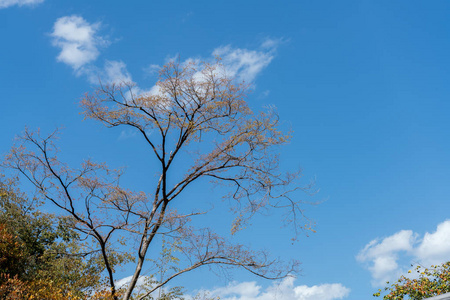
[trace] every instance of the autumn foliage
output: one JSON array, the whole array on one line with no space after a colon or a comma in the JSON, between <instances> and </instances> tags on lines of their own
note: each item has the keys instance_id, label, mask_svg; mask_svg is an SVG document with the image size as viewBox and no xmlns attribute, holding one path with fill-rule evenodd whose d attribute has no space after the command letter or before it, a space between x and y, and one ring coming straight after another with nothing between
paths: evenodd
<instances>
[{"instance_id":1,"label":"autumn foliage","mask_svg":"<svg viewBox=\"0 0 450 300\"><path fill-rule=\"evenodd\" d=\"M0 299L38 299L61 300L68 299L75 300L84 298L99 281L100 267L83 258L79 248L74 244L77 239L77 234L63 225L66 219L56 217L50 214L40 212L38 208L39 204L35 199L29 201L15 186L15 181L4 181L0 176Z\"/></svg>"},{"instance_id":2,"label":"autumn foliage","mask_svg":"<svg viewBox=\"0 0 450 300\"><path fill-rule=\"evenodd\" d=\"M398 280L383 290L388 293L382 296L382 290L374 294L374 296L379 297L383 296L383 299L388 300L401 300L405 299L416 300L420 300L443 294L450 292L450 261L441 265L433 265L429 268L425 268L421 266L416 266L415 271L419 277L412 279L402 275ZM408 273L413 274L411 269Z\"/></svg>"}]
</instances>

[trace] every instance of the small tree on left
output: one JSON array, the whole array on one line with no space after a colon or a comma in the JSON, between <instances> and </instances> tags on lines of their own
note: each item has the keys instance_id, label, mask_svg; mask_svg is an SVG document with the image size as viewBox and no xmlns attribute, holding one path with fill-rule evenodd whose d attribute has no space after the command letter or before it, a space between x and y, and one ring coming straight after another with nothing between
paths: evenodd
<instances>
[{"instance_id":1,"label":"small tree on left","mask_svg":"<svg viewBox=\"0 0 450 300\"><path fill-rule=\"evenodd\" d=\"M41 212L39 202L35 199L30 199L24 196L15 186L15 180L6 180L0 176L0 299L33 299L31 298L56 300L69 299L85 299L87 294L92 294L101 284L101 276L102 266L97 261L95 253L84 252L83 246L78 239L78 234L67 226L69 219L57 217L52 214Z\"/></svg>"}]
</instances>

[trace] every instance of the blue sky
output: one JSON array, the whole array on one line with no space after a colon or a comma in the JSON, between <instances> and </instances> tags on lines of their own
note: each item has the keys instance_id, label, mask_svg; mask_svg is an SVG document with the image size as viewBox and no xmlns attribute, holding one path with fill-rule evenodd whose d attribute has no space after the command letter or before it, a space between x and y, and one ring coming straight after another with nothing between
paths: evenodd
<instances>
[{"instance_id":1,"label":"blue sky","mask_svg":"<svg viewBox=\"0 0 450 300\"><path fill-rule=\"evenodd\" d=\"M267 248L275 256L302 261L302 276L274 285L243 272L232 273L232 279L212 276L205 270L178 280L190 293L203 288L225 299L253 300L280 299L322 300L341 299L355 300L368 299L387 280L397 277L408 269L411 263L432 264L450 260L450 155L449 86L450 55L450 2L446 1L233 1L108 1L0 0L0 91L2 96L0 114L0 153L7 153L14 137L28 127L49 132L57 126L65 127L60 143L63 158L75 165L87 157L108 162L114 167L128 166L128 185L139 190L145 183L148 163L138 138L126 131L106 129L91 121L83 121L78 103L83 94L94 89L100 76L103 81L133 80L144 90L151 89L156 79L153 69L179 54L181 60L192 58L211 59L213 53L220 53L228 66L236 71L237 76L255 84L248 101L255 110L267 105L276 105L282 120L293 129L293 139L281 152L282 168L300 166L303 170L305 183L315 179L319 191L314 197L298 194L307 201L319 201L319 205L305 205L306 215L315 222L317 233L300 236L299 241L291 245L289 230L280 227L275 216L255 218L252 228L238 234L237 239L247 241L257 248ZM211 189L194 192L206 198L211 197ZM215 216L206 221L227 227Z\"/></svg>"}]
</instances>

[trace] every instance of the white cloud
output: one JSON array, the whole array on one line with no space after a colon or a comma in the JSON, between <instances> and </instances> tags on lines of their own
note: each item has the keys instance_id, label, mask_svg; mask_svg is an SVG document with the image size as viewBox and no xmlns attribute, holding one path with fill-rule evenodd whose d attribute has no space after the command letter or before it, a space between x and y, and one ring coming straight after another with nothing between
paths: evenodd
<instances>
[{"instance_id":1,"label":"white cloud","mask_svg":"<svg viewBox=\"0 0 450 300\"><path fill-rule=\"evenodd\" d=\"M150 65L143 69L145 73L149 74L150 75L156 75L154 74L158 75L157 74L160 69L162 67L156 64L150 64Z\"/></svg>"},{"instance_id":2,"label":"white cloud","mask_svg":"<svg viewBox=\"0 0 450 300\"><path fill-rule=\"evenodd\" d=\"M103 83L120 83L124 82L129 83L135 86L133 90L135 94L149 94L154 95L160 93L159 88L155 86L147 89L142 89L133 82L132 77L123 61L111 60L106 60L103 67L99 67L94 64L100 54L99 49L108 45L109 41L98 34L100 23L91 24L80 16L73 15L59 18L54 24L53 32L50 34L53 38L52 44L62 50L59 54L57 60L71 66L74 70L77 76L84 75L90 83L94 84ZM216 48L212 53L210 58L204 59L207 61L213 61L213 57L221 56L225 74L234 77L240 81L244 80L248 83L252 83L260 72L269 65L275 56L276 48L282 40L266 39L257 50L251 50L226 46ZM152 64L143 71L154 74L156 70L160 68L158 65ZM198 58L188 58L181 63L186 64L192 62L199 63L202 59ZM167 58L167 62L176 60L177 56ZM270 91L266 91L263 95L267 95ZM198 79L202 80L200 74Z\"/></svg>"},{"instance_id":3,"label":"white cloud","mask_svg":"<svg viewBox=\"0 0 450 300\"><path fill-rule=\"evenodd\" d=\"M244 81L248 83L253 83L256 77L262 72L264 68L268 66L275 56L276 49L281 42L281 40L267 39L260 45L259 50L251 50L238 48L234 48L230 46L222 46L214 49L209 58L190 57L181 62L181 65L184 66L190 63L199 64L203 61L213 62L216 57L220 57L223 68L215 71L226 76L233 77L239 81ZM145 94L155 95L160 93L159 87L154 86L144 91L137 87L135 89L136 94ZM155 64L151 64L147 68L143 68L145 72L152 75L156 73L162 67ZM199 70L194 76L195 80L201 82L204 78L204 74ZM168 56L166 59L166 63L177 61L180 57L176 56ZM267 97L271 91L267 90L262 93L261 97Z\"/></svg>"},{"instance_id":4,"label":"white cloud","mask_svg":"<svg viewBox=\"0 0 450 300\"><path fill-rule=\"evenodd\" d=\"M258 98L263 99L263 98L267 98L269 96L270 92L270 90L266 90L264 91L260 94L259 94Z\"/></svg>"},{"instance_id":5,"label":"white cloud","mask_svg":"<svg viewBox=\"0 0 450 300\"><path fill-rule=\"evenodd\" d=\"M276 49L279 45L280 44L284 42L284 40L283 39L279 39L267 38L262 42L261 47L264 48L271 50Z\"/></svg>"},{"instance_id":6,"label":"white cloud","mask_svg":"<svg viewBox=\"0 0 450 300\"><path fill-rule=\"evenodd\" d=\"M132 77L126 68L126 64L121 61L106 61L103 68L99 68L93 64L100 55L99 49L108 45L109 41L98 34L100 23L91 24L80 16L74 15L58 18L54 24L52 35L53 39L52 44L62 50L56 59L72 67L78 76L85 75L90 83L96 84L100 81L108 83L128 82L132 83ZM215 57L221 57L227 75L248 83L252 83L260 72L269 65L275 56L276 49L282 40L266 39L257 50L251 50L239 48L234 48L228 45L216 48L211 55ZM152 63L145 71L149 73L154 73L158 66ZM185 64L194 61L199 63L200 58L188 58L182 63ZM168 60L173 60L177 58L169 57ZM154 87L151 87L152 92L156 91Z\"/></svg>"},{"instance_id":7,"label":"white cloud","mask_svg":"<svg viewBox=\"0 0 450 300\"><path fill-rule=\"evenodd\" d=\"M116 288L123 288L127 286L131 282L132 276L128 276L117 281L115 283ZM137 281L136 285L139 286L141 286L145 284L148 279L149 281L150 277L146 276L140 276Z\"/></svg>"},{"instance_id":8,"label":"white cloud","mask_svg":"<svg viewBox=\"0 0 450 300\"><path fill-rule=\"evenodd\" d=\"M106 60L103 68L98 68L94 66L88 66L79 71L80 74L85 74L87 77L89 82L93 84L99 84L99 82L110 84L115 83L132 83L132 78L131 74L127 71L126 64L121 61L112 61Z\"/></svg>"},{"instance_id":9,"label":"white cloud","mask_svg":"<svg viewBox=\"0 0 450 300\"><path fill-rule=\"evenodd\" d=\"M214 56L218 56L222 58L222 62L225 66L229 76L234 76L239 80L243 80L249 83L254 81L256 77L264 68L268 66L275 56L275 51L279 42L275 40L268 40L264 41L260 50L252 50L237 48L233 48L230 46L217 47L212 53Z\"/></svg>"},{"instance_id":10,"label":"white cloud","mask_svg":"<svg viewBox=\"0 0 450 300\"><path fill-rule=\"evenodd\" d=\"M426 232L424 236L421 240L418 234L414 233L410 230L403 230L381 240L377 239L372 241L364 247L356 257L358 261L365 263L372 276L372 284L375 286L384 286L386 281L391 281L397 279L401 274L405 274L411 263L419 263L426 266L433 264L439 264L450 260L450 220L447 220L437 226L436 232L430 233ZM399 264L400 259L404 257L409 258L409 263L404 265Z\"/></svg>"},{"instance_id":11,"label":"white cloud","mask_svg":"<svg viewBox=\"0 0 450 300\"><path fill-rule=\"evenodd\" d=\"M130 82L132 81L131 76L127 70L126 68L126 64L121 61L106 61L104 69L105 76L105 80L109 82Z\"/></svg>"},{"instance_id":12,"label":"white cloud","mask_svg":"<svg viewBox=\"0 0 450 300\"><path fill-rule=\"evenodd\" d=\"M203 290L199 293L203 294L207 294L211 297L220 297L221 300L271 300L275 299L280 300L326 300L343 299L349 295L350 289L340 284L324 284L311 286L301 285L294 285L295 278L289 277L280 282L273 284L264 290L262 287L255 282L244 282L240 283L234 282L225 287L221 287L208 291Z\"/></svg>"},{"instance_id":13,"label":"white cloud","mask_svg":"<svg viewBox=\"0 0 450 300\"><path fill-rule=\"evenodd\" d=\"M149 290L153 288L155 283L153 277L144 275L145 276L139 276L134 289L133 292L134 295L140 294L141 295L146 294ZM133 276L129 276L124 278L123 278L115 282L115 287L118 289L123 288L123 289L127 288L131 281L132 277ZM150 298L152 299L156 299L160 292L159 288L155 290L149 295L154 298ZM171 287L166 285L165 287L161 288L161 292L163 292L167 293L170 291Z\"/></svg>"},{"instance_id":14,"label":"white cloud","mask_svg":"<svg viewBox=\"0 0 450 300\"><path fill-rule=\"evenodd\" d=\"M370 262L368 268L372 275L372 283L375 285L382 285L387 281L399 276L402 270L400 270L397 262L399 253L404 252L411 252L416 238L411 230L404 230L382 240L383 241L375 240L371 241L357 256L357 260L361 262Z\"/></svg>"},{"instance_id":15,"label":"white cloud","mask_svg":"<svg viewBox=\"0 0 450 300\"><path fill-rule=\"evenodd\" d=\"M152 278L149 276L140 276L137 281L133 292L136 293L141 293L149 290L146 288L148 288L152 286ZM131 281L132 277L133 276L130 276L123 278L115 282L115 285L117 289L123 288L127 288ZM158 294L159 290L157 290L152 293L154 294Z\"/></svg>"},{"instance_id":16,"label":"white cloud","mask_svg":"<svg viewBox=\"0 0 450 300\"><path fill-rule=\"evenodd\" d=\"M324 284L322 285L309 287L307 286L300 286L295 289L295 294L297 295L297 299L302 300L323 300L342 299L348 296L350 292L350 289L345 287L340 284Z\"/></svg>"},{"instance_id":17,"label":"white cloud","mask_svg":"<svg viewBox=\"0 0 450 300\"><path fill-rule=\"evenodd\" d=\"M73 68L77 76L84 75L90 83L97 84L100 82L109 84L113 83L132 82L131 74L127 70L125 62L114 60L106 60L102 68L97 67L94 63L100 55L99 49L108 45L109 41L98 34L100 23L91 24L79 16L73 15L62 17L56 20L51 36L53 37L52 44L62 50L59 54L57 60L66 64Z\"/></svg>"},{"instance_id":18,"label":"white cloud","mask_svg":"<svg viewBox=\"0 0 450 300\"><path fill-rule=\"evenodd\" d=\"M41 3L45 1L43 0L0 0L0 9L3 8L5 8L16 5L21 6L33 6Z\"/></svg>"},{"instance_id":19,"label":"white cloud","mask_svg":"<svg viewBox=\"0 0 450 300\"><path fill-rule=\"evenodd\" d=\"M422 264L426 265L437 264L445 262L450 260L450 220L448 220L438 225L436 231L433 233L426 233L422 241L419 246L415 250L415 254Z\"/></svg>"},{"instance_id":20,"label":"white cloud","mask_svg":"<svg viewBox=\"0 0 450 300\"><path fill-rule=\"evenodd\" d=\"M137 136L137 132L130 129L126 129L128 130L122 130L118 138L118 140L124 140L136 137Z\"/></svg>"},{"instance_id":21,"label":"white cloud","mask_svg":"<svg viewBox=\"0 0 450 300\"><path fill-rule=\"evenodd\" d=\"M71 66L76 71L80 70L80 68L96 60L100 53L98 47L105 46L110 42L97 34L101 23L90 24L80 16L73 15L59 18L55 23L51 35L53 38L53 45L61 49L61 51L57 58L57 60Z\"/></svg>"}]
</instances>

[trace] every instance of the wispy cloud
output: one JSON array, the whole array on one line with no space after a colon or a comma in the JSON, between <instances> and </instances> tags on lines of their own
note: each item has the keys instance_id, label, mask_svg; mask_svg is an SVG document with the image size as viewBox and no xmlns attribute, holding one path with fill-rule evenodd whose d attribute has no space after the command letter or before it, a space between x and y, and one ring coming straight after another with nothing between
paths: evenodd
<instances>
[{"instance_id":1,"label":"wispy cloud","mask_svg":"<svg viewBox=\"0 0 450 300\"><path fill-rule=\"evenodd\" d=\"M134 295L141 295L145 294L154 287L155 282L153 277L144 275L145 276L139 276L134 289L133 292ZM118 280L115 283L115 287L118 289L126 289L129 285L133 276L129 276ZM160 293L160 291L166 293L170 293L171 287L167 285L157 289L150 294L150 299L156 299ZM140 297L135 297L138 298Z\"/></svg>"},{"instance_id":2,"label":"wispy cloud","mask_svg":"<svg viewBox=\"0 0 450 300\"><path fill-rule=\"evenodd\" d=\"M350 293L350 289L338 283L330 284L324 284L311 286L301 285L294 285L295 278L289 277L278 283L275 283L265 289L255 282L244 282L240 283L234 282L225 287L221 287L206 291L201 291L201 294L205 293L212 297L220 297L221 300L270 300L274 299L281 300L324 300L345 299Z\"/></svg>"},{"instance_id":3,"label":"wispy cloud","mask_svg":"<svg viewBox=\"0 0 450 300\"><path fill-rule=\"evenodd\" d=\"M128 71L125 63L121 61L112 61L106 60L103 67L99 68L93 65L85 66L79 73L86 75L89 82L93 84L99 84L99 82L106 83L115 83L132 82L132 76Z\"/></svg>"},{"instance_id":4,"label":"wispy cloud","mask_svg":"<svg viewBox=\"0 0 450 300\"><path fill-rule=\"evenodd\" d=\"M116 281L115 284L116 288L123 288L127 286L131 282L132 276L127 276L129 277L126 277ZM148 280L147 276L142 276L138 278L137 285L139 286L145 284L145 281Z\"/></svg>"},{"instance_id":5,"label":"wispy cloud","mask_svg":"<svg viewBox=\"0 0 450 300\"><path fill-rule=\"evenodd\" d=\"M250 83L254 81L257 76L263 69L267 67L274 58L276 49L279 45L279 41L270 39L266 39L261 45L259 49L255 50L251 50L239 48L234 48L228 45L216 48L212 54L221 57L224 64L230 76L235 76L238 80L242 80Z\"/></svg>"},{"instance_id":6,"label":"wispy cloud","mask_svg":"<svg viewBox=\"0 0 450 300\"><path fill-rule=\"evenodd\" d=\"M260 99L267 98L269 96L270 92L270 90L266 90L264 91L258 95L259 100Z\"/></svg>"},{"instance_id":7,"label":"wispy cloud","mask_svg":"<svg viewBox=\"0 0 450 300\"><path fill-rule=\"evenodd\" d=\"M97 34L101 23L90 24L82 17L75 15L58 18L55 23L51 35L53 38L52 44L62 50L58 55L57 60L66 64L73 68L75 71L79 71L83 67L96 60L100 53L99 48L106 46L110 43L106 39Z\"/></svg>"},{"instance_id":8,"label":"wispy cloud","mask_svg":"<svg viewBox=\"0 0 450 300\"><path fill-rule=\"evenodd\" d=\"M248 83L254 83L256 78L271 62L275 58L277 48L283 41L280 39L265 39L257 49L251 49L233 47L230 45L222 46L215 48L212 52L210 57L190 57L185 59L180 63L183 65L193 62L198 63L202 61L207 61L212 62L218 57L220 57L226 76L232 77L239 81L244 81ZM143 70L150 75L154 75L162 66L156 64L151 64ZM167 57L166 62L174 61L178 59L177 55ZM267 97L270 91L266 90L262 96ZM201 71L198 75L201 81Z\"/></svg>"},{"instance_id":9,"label":"wispy cloud","mask_svg":"<svg viewBox=\"0 0 450 300\"><path fill-rule=\"evenodd\" d=\"M155 64L151 64L149 65L143 69L145 73L147 73L149 75L157 75L158 72L160 68L160 65Z\"/></svg>"},{"instance_id":10,"label":"wispy cloud","mask_svg":"<svg viewBox=\"0 0 450 300\"><path fill-rule=\"evenodd\" d=\"M137 132L130 129L126 129L128 130L122 130L118 138L118 140L124 140L136 137L137 136Z\"/></svg>"},{"instance_id":11,"label":"wispy cloud","mask_svg":"<svg viewBox=\"0 0 450 300\"><path fill-rule=\"evenodd\" d=\"M277 49L278 48L280 44L288 42L288 40L281 38L266 38L262 41L261 46L261 48L264 48L272 51Z\"/></svg>"},{"instance_id":12,"label":"wispy cloud","mask_svg":"<svg viewBox=\"0 0 450 300\"><path fill-rule=\"evenodd\" d=\"M372 276L372 283L375 287L384 285L386 281L391 281L397 278L402 274L406 274L411 263L419 263L426 266L433 264L439 264L450 260L450 220L446 220L438 225L435 232L431 233L426 232L422 239L420 235L410 230L403 230L385 238L373 240L364 247L357 256L357 260L365 264ZM398 262L404 257L409 258L409 264L402 265Z\"/></svg>"},{"instance_id":13,"label":"wispy cloud","mask_svg":"<svg viewBox=\"0 0 450 300\"><path fill-rule=\"evenodd\" d=\"M271 40L267 39L255 50L251 50L243 48L235 48L229 45L219 47L213 50L210 57L203 58L199 57L190 57L180 62L182 66L190 63L194 63L198 64L203 61L209 62L213 62L220 56L222 67L217 71L219 76L223 75L241 81L248 83L253 84L256 78L270 63L274 58L276 54L276 49L282 40ZM152 64L143 69L147 74L154 75L162 66ZM148 90L143 90L135 88L136 93L144 93L154 94L158 93L158 88L154 86ZM199 70L194 75L194 79L200 82L204 79L204 74ZM179 56L167 56L166 63L178 60ZM271 91L267 90L262 94L262 97L267 97Z\"/></svg>"},{"instance_id":14,"label":"wispy cloud","mask_svg":"<svg viewBox=\"0 0 450 300\"><path fill-rule=\"evenodd\" d=\"M95 63L100 55L100 50L110 44L107 38L99 34L101 23L90 23L80 16L75 15L61 17L55 21L51 35L53 45L61 50L56 60L70 66L75 72L77 76L85 76L90 83L96 84L100 82L107 83L115 83L126 82L135 84L132 79L132 75L128 71L126 65L123 61L115 60L106 60L102 68ZM220 56L227 75L248 83L253 83L255 79L270 63L274 59L278 45L281 43L281 40L271 39L265 39L257 49L249 50L249 49L233 47L229 45L219 47L213 50L210 57L206 58L192 57L184 60L182 64L194 61L213 61L215 57ZM147 73L154 73L160 66L153 64L144 69ZM135 92L155 92L155 86L145 90L136 87ZM177 57L171 57L167 60L173 60Z\"/></svg>"},{"instance_id":15,"label":"wispy cloud","mask_svg":"<svg viewBox=\"0 0 450 300\"><path fill-rule=\"evenodd\" d=\"M16 5L19 6L34 6L43 2L45 1L43 0L0 0L0 9L5 8Z\"/></svg>"}]
</instances>

